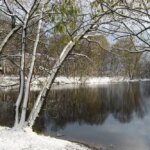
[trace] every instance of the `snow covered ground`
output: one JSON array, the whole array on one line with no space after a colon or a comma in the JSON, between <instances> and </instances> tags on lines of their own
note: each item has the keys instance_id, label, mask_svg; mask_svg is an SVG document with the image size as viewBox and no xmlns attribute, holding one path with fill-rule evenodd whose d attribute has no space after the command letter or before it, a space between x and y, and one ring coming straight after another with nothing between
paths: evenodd
<instances>
[{"instance_id":1,"label":"snow covered ground","mask_svg":"<svg viewBox=\"0 0 150 150\"><path fill-rule=\"evenodd\" d=\"M9 128L4 127L0 127L0 150L90 150L90 149L82 145L80 145L67 141L54 138L48 137L42 135L38 135L30 130L31 129L27 129L23 131L15 131Z\"/></svg>"},{"instance_id":2,"label":"snow covered ground","mask_svg":"<svg viewBox=\"0 0 150 150\"><path fill-rule=\"evenodd\" d=\"M130 80L129 78L121 77L122 76L116 77L81 77L68 77L60 76L56 78L54 82L54 87L55 89L56 85L63 85L68 84L66 85L77 84L75 85L84 84L107 84L111 83L126 82L144 81L150 81L150 79L136 79ZM3 89L7 89L14 88L18 87L19 83L19 78L14 76L0 76L0 88ZM44 77L34 77L32 80L31 86L31 90L39 90L42 86L44 82L47 79Z\"/></svg>"}]
</instances>

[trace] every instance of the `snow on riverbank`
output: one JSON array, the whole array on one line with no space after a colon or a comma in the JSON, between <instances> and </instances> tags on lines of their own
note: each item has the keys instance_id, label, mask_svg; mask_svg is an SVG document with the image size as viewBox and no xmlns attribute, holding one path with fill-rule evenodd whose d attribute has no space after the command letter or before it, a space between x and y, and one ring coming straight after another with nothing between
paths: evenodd
<instances>
[{"instance_id":1,"label":"snow on riverbank","mask_svg":"<svg viewBox=\"0 0 150 150\"><path fill-rule=\"evenodd\" d=\"M43 135L38 135L30 130L31 129L28 129L24 131L15 131L9 128L4 127L0 127L0 150L90 150L90 149L81 145L80 145L67 141L54 138L42 136Z\"/></svg>"},{"instance_id":2,"label":"snow on riverbank","mask_svg":"<svg viewBox=\"0 0 150 150\"><path fill-rule=\"evenodd\" d=\"M68 77L60 76L56 78L54 82L54 87L55 89L56 85L75 84L77 85L82 84L106 84L113 83L124 82L128 82L145 81L150 81L150 79L136 79L130 80L129 78L121 77L81 77ZM19 83L19 78L14 76L0 76L0 88L7 89L14 88L18 87ZM35 77L32 79L31 86L31 90L39 90L42 86L44 82L47 79L44 77Z\"/></svg>"}]
</instances>

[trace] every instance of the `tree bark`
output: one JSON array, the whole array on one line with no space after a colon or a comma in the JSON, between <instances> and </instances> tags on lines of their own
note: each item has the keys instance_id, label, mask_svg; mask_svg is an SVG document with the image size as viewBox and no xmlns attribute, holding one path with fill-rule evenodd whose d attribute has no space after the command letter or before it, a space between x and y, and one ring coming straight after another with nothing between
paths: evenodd
<instances>
[{"instance_id":1,"label":"tree bark","mask_svg":"<svg viewBox=\"0 0 150 150\"><path fill-rule=\"evenodd\" d=\"M25 119L24 119L26 115L26 108L28 100L30 88L30 83L32 76L33 69L34 67L35 57L37 47L39 39L38 38L39 35L37 35L37 42L35 42L33 53L35 53L35 54L33 54L32 60L30 68L30 71L28 77L26 87L25 84L25 71L24 73L25 65L25 51L26 45L27 31L28 23L30 20L35 11L37 10L40 2L41 2L43 7L42 9L44 8L44 4L46 3L43 3L39 0L34 0L33 4L30 9L29 11L25 11L26 14L24 20L23 24L22 39L22 46L21 51L20 70L20 86L19 93L16 104L15 125L14 123L14 127L17 128L23 128L25 123ZM23 102L22 113L22 114L19 113L19 109L21 104L21 102ZM41 17L40 20L42 19ZM41 20L40 23L41 25ZM39 30L38 32L40 32Z\"/></svg>"},{"instance_id":2,"label":"tree bark","mask_svg":"<svg viewBox=\"0 0 150 150\"><path fill-rule=\"evenodd\" d=\"M27 28L29 14L27 13L25 17L24 22L22 33L22 47L20 52L21 56L20 61L20 86L19 93L16 103L16 111L15 118L15 122L14 126L17 127L19 122L19 109L21 102L23 98L24 93L25 77L24 73L25 61L25 56L26 40L26 26Z\"/></svg>"},{"instance_id":3,"label":"tree bark","mask_svg":"<svg viewBox=\"0 0 150 150\"><path fill-rule=\"evenodd\" d=\"M33 73L34 66L35 62L36 56L37 47L39 42L40 32L42 22L42 18L43 8L45 6L43 6L41 11L40 18L38 25L37 33L36 38L34 45L34 47L32 57L30 68L26 84L24 96L23 102L23 106L22 110L21 115L20 125L23 125L26 119L26 114L28 101L29 99L30 85Z\"/></svg>"}]
</instances>

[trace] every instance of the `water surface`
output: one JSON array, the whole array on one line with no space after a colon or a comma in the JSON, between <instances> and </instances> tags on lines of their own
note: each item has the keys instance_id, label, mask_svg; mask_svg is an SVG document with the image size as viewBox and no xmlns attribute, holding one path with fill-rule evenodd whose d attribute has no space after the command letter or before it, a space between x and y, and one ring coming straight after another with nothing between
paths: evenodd
<instances>
[{"instance_id":1,"label":"water surface","mask_svg":"<svg viewBox=\"0 0 150 150\"><path fill-rule=\"evenodd\" d=\"M36 132L41 133L45 135L49 135L56 136L60 138L81 142L93 145L97 147L104 145L107 149L122 150L150 150L150 82L134 82L132 83L125 83L100 85L88 86L82 86L71 88L62 88L53 90L49 95L41 113L39 118L37 120L34 129ZM15 101L17 96L17 92L13 91L5 92L0 91L0 125L13 126L14 113L13 109ZM38 94L38 92L32 92L30 96L30 101L29 105L33 105L32 104Z\"/></svg>"}]
</instances>

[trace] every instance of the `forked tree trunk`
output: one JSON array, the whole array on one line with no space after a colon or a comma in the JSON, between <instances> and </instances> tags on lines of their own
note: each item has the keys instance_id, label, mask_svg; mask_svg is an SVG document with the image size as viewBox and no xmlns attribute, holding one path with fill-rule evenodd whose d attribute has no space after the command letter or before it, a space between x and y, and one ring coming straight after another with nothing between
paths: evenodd
<instances>
[{"instance_id":1,"label":"forked tree trunk","mask_svg":"<svg viewBox=\"0 0 150 150\"><path fill-rule=\"evenodd\" d=\"M21 58L20 63L20 85L19 94L16 103L16 108L15 121L14 128L23 128L25 123L26 116L26 112L29 96L30 88L30 84L32 77L35 61L35 57L38 44L39 40L39 36L40 32L43 9L44 9L44 5L46 4L46 1L42 2L40 1L42 0L34 0L33 4L28 12L27 10L26 13L23 25L22 38ZM34 44L33 55L32 54L32 59L28 76L26 84L25 83L25 57L26 39L27 37L26 32L28 25L28 23L38 8L38 7L40 3L42 4L41 12L38 26L36 40ZM22 103L21 115L19 111L19 110Z\"/></svg>"},{"instance_id":2,"label":"forked tree trunk","mask_svg":"<svg viewBox=\"0 0 150 150\"><path fill-rule=\"evenodd\" d=\"M34 1L29 11L26 11L26 9L22 8L24 9L26 13L24 20L23 26L22 37L22 45L21 52L20 69L20 85L19 94L16 103L16 108L15 121L14 128L23 128L23 126L26 114L26 108L28 100L30 87L30 83L32 76L35 59L35 56L38 43L39 37L39 35L37 35L37 39L36 37L37 42L35 42L34 47L32 60L30 68L30 70L27 81L26 86L25 83L25 53L27 33L26 33L27 31L28 23L31 18L30 18L38 8L39 4L42 1L38 0L39 1L35 0ZM23 103L22 112L22 114L19 113L19 109L22 102ZM44 2L42 6L44 7ZM41 25L41 20L40 22L40 27ZM36 31L39 32L41 31Z\"/></svg>"},{"instance_id":3,"label":"forked tree trunk","mask_svg":"<svg viewBox=\"0 0 150 150\"><path fill-rule=\"evenodd\" d=\"M34 45L34 47L32 57L30 68L26 84L25 89L25 91L23 101L23 107L22 109L20 123L19 122L20 126L23 126L25 122L26 118L26 114L28 101L29 99L30 85L33 73L34 66L35 62L36 56L37 47L39 42L40 32L42 21L42 16L44 5L43 5L41 10L40 19L38 25L37 33L36 38Z\"/></svg>"}]
</instances>

